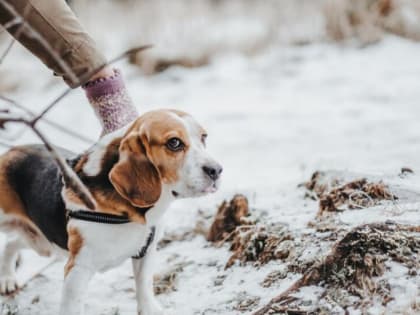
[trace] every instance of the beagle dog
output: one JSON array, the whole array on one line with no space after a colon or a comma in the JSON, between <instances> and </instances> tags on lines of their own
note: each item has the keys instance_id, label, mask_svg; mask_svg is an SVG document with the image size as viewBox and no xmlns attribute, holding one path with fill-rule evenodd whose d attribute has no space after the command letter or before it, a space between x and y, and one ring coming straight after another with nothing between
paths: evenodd
<instances>
[{"instance_id":1,"label":"beagle dog","mask_svg":"<svg viewBox=\"0 0 420 315\"><path fill-rule=\"evenodd\" d=\"M160 219L172 201L181 198L196 197L215 192L219 185L222 168L205 150L206 131L188 114L174 110L156 110L144 114L128 126L105 136L87 152L75 158L69 151L59 150L67 158L68 162L92 195L96 203L94 212L88 209L73 191L64 185L59 171L54 161L43 146L21 146L13 148L0 157L0 231L8 233L4 254L0 259L0 293L7 294L17 290L15 275L16 260L20 249L29 246L42 255L49 255L58 248L68 253L60 311L61 315L83 315L83 300L89 281L96 272L101 272L116 266L131 257L136 285L137 311L143 315L159 315L166 314L155 298L153 291L153 257L156 250L156 237L161 231ZM106 216L106 223L89 220L84 216L68 215L77 213Z\"/></svg>"}]
</instances>

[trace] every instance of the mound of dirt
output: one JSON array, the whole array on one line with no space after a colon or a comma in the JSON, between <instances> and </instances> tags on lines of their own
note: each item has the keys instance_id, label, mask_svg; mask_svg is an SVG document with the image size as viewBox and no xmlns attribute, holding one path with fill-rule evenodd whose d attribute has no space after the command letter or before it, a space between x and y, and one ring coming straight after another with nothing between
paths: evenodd
<instances>
[{"instance_id":1,"label":"mound of dirt","mask_svg":"<svg viewBox=\"0 0 420 315\"><path fill-rule=\"evenodd\" d=\"M242 264L249 262L253 262L257 265L265 264L271 260L287 258L293 250L293 237L285 225L280 224L262 225L257 225L255 221L249 217L250 213L247 198L242 195L235 195L230 202L224 201L219 207L216 215L207 236L207 241L216 242L219 246L230 241L230 249L233 253L226 264L225 268L231 267L234 263L238 261Z\"/></svg>"},{"instance_id":2,"label":"mound of dirt","mask_svg":"<svg viewBox=\"0 0 420 315\"><path fill-rule=\"evenodd\" d=\"M315 264L306 271L301 278L288 289L275 298L266 306L258 311L253 315L272 314L281 309L283 313L289 314L288 310L303 311L307 313L319 314L323 312L319 305L310 305L303 303L303 299L292 295L303 288L316 285L325 289L321 296L323 301L332 301L344 310L350 307L357 307L371 303L374 297L381 300L384 306L392 299L390 292L390 285L385 277L381 277L387 272L386 262L396 262L407 268L408 276L415 274L420 267L420 227L395 224L387 223L362 225L353 229L334 245L330 253L321 261Z\"/></svg>"},{"instance_id":3,"label":"mound of dirt","mask_svg":"<svg viewBox=\"0 0 420 315\"><path fill-rule=\"evenodd\" d=\"M230 202L224 201L219 207L216 215L214 221L211 226L209 232L207 236L207 240L211 242L215 242L224 240L227 237L234 231L236 227L241 225L245 223L245 219L249 214L249 207L247 198L243 195L237 194L232 199Z\"/></svg>"}]
</instances>

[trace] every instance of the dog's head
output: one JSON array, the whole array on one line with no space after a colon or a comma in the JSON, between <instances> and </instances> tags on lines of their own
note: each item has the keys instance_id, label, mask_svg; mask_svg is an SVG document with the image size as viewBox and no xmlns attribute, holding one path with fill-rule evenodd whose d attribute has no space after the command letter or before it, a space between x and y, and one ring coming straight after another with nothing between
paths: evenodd
<instances>
[{"instance_id":1,"label":"dog's head","mask_svg":"<svg viewBox=\"0 0 420 315\"><path fill-rule=\"evenodd\" d=\"M207 133L191 116L183 112L174 110L158 110L146 113L137 119L123 136L119 146L119 160L112 168L109 174L109 179L118 193L136 207L147 207L153 205L160 197L163 190L177 198L195 197L216 191L219 185L222 168L206 151L206 141Z\"/></svg>"}]
</instances>

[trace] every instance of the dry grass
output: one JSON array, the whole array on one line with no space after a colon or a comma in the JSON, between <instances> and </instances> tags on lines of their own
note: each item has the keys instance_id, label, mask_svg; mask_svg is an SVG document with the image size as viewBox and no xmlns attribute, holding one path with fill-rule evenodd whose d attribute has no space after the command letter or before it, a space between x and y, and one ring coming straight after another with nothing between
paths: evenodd
<instances>
[{"instance_id":1,"label":"dry grass","mask_svg":"<svg viewBox=\"0 0 420 315\"><path fill-rule=\"evenodd\" d=\"M237 262L241 264L252 262L256 265L262 265L267 263L272 260L283 259L287 259L293 250L293 245L291 241L293 238L286 226L282 224L257 224L255 219L249 216L248 199L242 195L235 195L229 202L225 201L220 205L207 235L208 240L220 246L228 242L230 243L230 249L233 253L224 267L229 268Z\"/></svg>"},{"instance_id":2,"label":"dry grass","mask_svg":"<svg viewBox=\"0 0 420 315\"><path fill-rule=\"evenodd\" d=\"M175 64L190 67L204 65L217 55L232 52L253 55L274 44L281 43L299 44L312 42L323 38L323 21L320 6L323 0L268 0L264 1L252 0L199 0L195 1L183 0L170 1L160 0L149 1L143 0L122 1L74 0L73 7L90 33L101 45L106 53L113 54L118 47L127 47L139 44L152 44L156 47L141 56L133 56L130 61L141 66L146 73L155 73Z\"/></svg>"},{"instance_id":3,"label":"dry grass","mask_svg":"<svg viewBox=\"0 0 420 315\"><path fill-rule=\"evenodd\" d=\"M154 276L154 293L157 295L171 292L176 291L177 287L178 275L179 273L183 272L185 266L186 266L190 263L184 262L183 263L179 263L173 266L167 270L159 274Z\"/></svg>"},{"instance_id":4,"label":"dry grass","mask_svg":"<svg viewBox=\"0 0 420 315\"><path fill-rule=\"evenodd\" d=\"M327 0L324 7L324 12L326 23L326 30L329 37L336 41L340 41L352 38L357 38L364 44L370 44L379 41L385 33L389 33L415 40L420 40L420 3L415 0L365 0L361 1L349 0Z\"/></svg>"},{"instance_id":5,"label":"dry grass","mask_svg":"<svg viewBox=\"0 0 420 315\"><path fill-rule=\"evenodd\" d=\"M345 183L341 183L339 179L335 179L333 178L327 179L325 173L316 171L312 176L310 180L303 185L309 190L307 196L319 200L319 211L318 216L322 216L324 213L342 211L348 209L357 209L371 207L377 205L384 200L396 200L398 199L383 182L370 182L365 178L355 180Z\"/></svg>"},{"instance_id":6,"label":"dry grass","mask_svg":"<svg viewBox=\"0 0 420 315\"><path fill-rule=\"evenodd\" d=\"M143 68L144 72L149 74L161 71L172 65L180 65L186 67L197 67L210 62L215 56L231 52L252 55L270 47L280 44L305 44L322 41L328 38L338 41L355 38L366 44L380 40L386 32L420 41L420 2L413 0L270 0L263 1L253 0L199 0L195 1L183 0L170 1L160 0L149 1L145 0L106 1L94 0L74 0L74 7L89 31L108 53L116 53L115 49L141 44L154 44L155 48L140 56L132 56L131 62Z\"/></svg>"},{"instance_id":7,"label":"dry grass","mask_svg":"<svg viewBox=\"0 0 420 315\"><path fill-rule=\"evenodd\" d=\"M268 48L284 44L300 45L323 41L328 38L339 41L356 38L365 44L373 43L381 39L386 32L420 41L420 2L416 0L230 0L175 0L171 1L159 0L108 0L72 0L72 6L88 31L97 42L106 55L111 56L121 51L121 47L129 47L141 44L154 44L155 48L143 54L131 56L130 62L140 66L146 74L153 74L174 65L178 65L189 68L201 66L210 62L213 58L226 53L239 53L247 55L254 55Z\"/></svg>"},{"instance_id":8,"label":"dry grass","mask_svg":"<svg viewBox=\"0 0 420 315\"><path fill-rule=\"evenodd\" d=\"M252 262L256 265L263 265L272 260L287 259L293 251L293 237L287 228L280 224L263 226L261 225L240 226L236 228L233 234L232 241L230 249L233 253L226 264L226 268L233 266L237 261L243 264L248 262Z\"/></svg>"},{"instance_id":9,"label":"dry grass","mask_svg":"<svg viewBox=\"0 0 420 315\"><path fill-rule=\"evenodd\" d=\"M369 224L356 227L349 232L338 242L334 246L326 257L306 270L301 278L288 289L276 297L265 307L257 311L254 315L270 314L268 312L278 306L281 308L285 306L289 309L302 307L302 299L296 298L291 295L303 287L315 285L322 286L325 290L321 296L323 300L332 302L345 309L352 307L359 309L367 306L377 299L381 301L383 305L387 305L393 298L390 291L390 285L385 278L380 278L386 271L386 261L392 261L397 262L407 268L408 272L407 276L413 276L420 267L419 253L420 249L419 226L413 226L401 225L390 223ZM313 305L308 309L315 314L323 313L318 305Z\"/></svg>"}]
</instances>

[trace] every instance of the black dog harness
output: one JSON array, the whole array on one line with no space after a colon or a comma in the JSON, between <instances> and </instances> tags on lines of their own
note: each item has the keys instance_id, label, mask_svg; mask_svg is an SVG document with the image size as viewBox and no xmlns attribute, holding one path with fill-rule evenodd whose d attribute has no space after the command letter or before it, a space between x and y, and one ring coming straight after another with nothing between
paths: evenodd
<instances>
[{"instance_id":1,"label":"black dog harness","mask_svg":"<svg viewBox=\"0 0 420 315\"><path fill-rule=\"evenodd\" d=\"M72 218L85 221L98 223L109 224L123 224L130 223L128 216L124 215L117 215L105 213L98 212L84 211L86 210L70 211L70 209L67 213L68 218ZM134 259L142 259L146 254L148 249L152 243L155 237L156 227L152 226L151 228L145 244L142 246L137 255L131 257Z\"/></svg>"}]
</instances>

